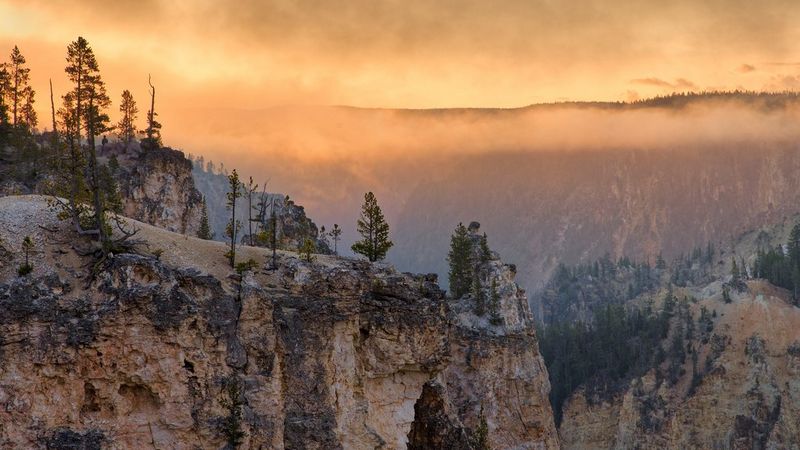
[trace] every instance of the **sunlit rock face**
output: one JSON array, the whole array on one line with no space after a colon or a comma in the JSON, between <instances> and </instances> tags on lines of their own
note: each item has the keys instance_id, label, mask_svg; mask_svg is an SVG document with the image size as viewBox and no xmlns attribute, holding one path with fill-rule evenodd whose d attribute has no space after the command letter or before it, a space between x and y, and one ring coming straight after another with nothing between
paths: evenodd
<instances>
[{"instance_id":1,"label":"sunlit rock face","mask_svg":"<svg viewBox=\"0 0 800 450\"><path fill-rule=\"evenodd\" d=\"M558 448L557 435L547 397L549 385L533 329L513 317L528 317L523 293L506 284L514 281L503 263L493 260L503 297L501 308L512 325L486 324L480 317L457 317L469 309L471 299L449 300L438 287L435 276L399 273L389 265L320 255L311 264L281 251L278 271L257 270L242 277L210 264L224 253L224 244L181 237L145 225L140 237L167 250L161 261L149 256L118 254L92 273L86 259L64 251L57 243L69 230L49 213L42 199L2 198L4 210L19 209L13 215L0 215L0 233L10 249L19 243L7 231L33 235L37 246L33 274L25 279L14 276L19 254L0 270L0 446L68 448L222 448L233 431L242 432L240 448L469 448L475 445L476 431L485 422L491 448ZM263 261L270 252L253 248L246 253ZM239 426L230 419L241 413ZM15 221L29 215L37 220Z\"/></svg>"},{"instance_id":2,"label":"sunlit rock face","mask_svg":"<svg viewBox=\"0 0 800 450\"><path fill-rule=\"evenodd\" d=\"M109 166L118 166L116 174L122 199L122 212L125 216L178 233L196 235L200 225L202 196L196 188L192 172L192 165L182 152L165 147L146 150L141 149L136 142L126 146L121 143L106 144L99 150L104 162L110 162L112 158L117 161Z\"/></svg>"}]
</instances>

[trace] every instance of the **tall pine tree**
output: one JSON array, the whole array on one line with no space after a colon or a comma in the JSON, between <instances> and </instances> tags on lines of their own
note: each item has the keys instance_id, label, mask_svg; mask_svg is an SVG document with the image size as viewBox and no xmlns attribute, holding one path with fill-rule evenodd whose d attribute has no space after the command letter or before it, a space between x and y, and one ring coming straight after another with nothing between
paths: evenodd
<instances>
[{"instance_id":1,"label":"tall pine tree","mask_svg":"<svg viewBox=\"0 0 800 450\"><path fill-rule=\"evenodd\" d=\"M21 123L20 118L20 113L28 95L29 85L30 69L25 67L26 59L21 53L18 47L15 45L10 56L9 73L10 77L11 87L9 95L11 103L13 122L16 127Z\"/></svg>"},{"instance_id":2,"label":"tall pine tree","mask_svg":"<svg viewBox=\"0 0 800 450\"><path fill-rule=\"evenodd\" d=\"M244 186L240 180L237 171L234 169L230 175L228 175L229 191L226 195L227 201L227 206L231 211L231 218L226 226L225 236L230 238L230 249L226 254L231 268L235 268L236 240L241 224L236 218L236 207L237 199L243 196L242 190Z\"/></svg>"},{"instance_id":3,"label":"tall pine tree","mask_svg":"<svg viewBox=\"0 0 800 450\"><path fill-rule=\"evenodd\" d=\"M136 132L135 122L137 118L138 110L135 100L129 90L123 90L121 97L121 101L119 109L121 114L121 118L117 126L118 135L121 140L128 144L134 139Z\"/></svg>"},{"instance_id":4,"label":"tall pine tree","mask_svg":"<svg viewBox=\"0 0 800 450\"><path fill-rule=\"evenodd\" d=\"M451 243L448 255L449 269L449 282L451 294L454 299L458 299L469 293L473 282L472 245L467 228L460 222L451 237Z\"/></svg>"},{"instance_id":5,"label":"tall pine tree","mask_svg":"<svg viewBox=\"0 0 800 450\"><path fill-rule=\"evenodd\" d=\"M362 240L358 241L351 246L352 250L367 257L369 261L373 262L384 259L388 251L393 245L389 237L389 226L385 219L374 195L371 191L365 194L365 199L362 209L361 215L357 223L357 230L362 237Z\"/></svg>"},{"instance_id":6,"label":"tall pine tree","mask_svg":"<svg viewBox=\"0 0 800 450\"><path fill-rule=\"evenodd\" d=\"M210 227L208 215L207 204L205 197L204 196L202 202L201 217L201 221L200 226L198 232L198 237L205 240L209 240L213 239L213 234Z\"/></svg>"}]
</instances>

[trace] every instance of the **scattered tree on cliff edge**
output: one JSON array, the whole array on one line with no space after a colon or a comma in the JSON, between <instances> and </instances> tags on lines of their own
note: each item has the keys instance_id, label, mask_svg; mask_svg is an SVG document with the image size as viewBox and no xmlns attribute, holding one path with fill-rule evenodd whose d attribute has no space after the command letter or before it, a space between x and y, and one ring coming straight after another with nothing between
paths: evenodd
<instances>
[{"instance_id":1,"label":"scattered tree on cliff edge","mask_svg":"<svg viewBox=\"0 0 800 450\"><path fill-rule=\"evenodd\" d=\"M241 224L236 218L236 200L243 195L242 191L244 187L239 178L237 171L234 169L228 177L230 191L226 195L228 208L231 210L231 218L226 227L225 236L230 238L230 250L224 255L228 258L231 269L235 267L236 238Z\"/></svg>"},{"instance_id":2,"label":"scattered tree on cliff edge","mask_svg":"<svg viewBox=\"0 0 800 450\"><path fill-rule=\"evenodd\" d=\"M252 213L254 208L253 201L253 197L258 189L259 185L254 183L253 176L249 177L249 182L245 190L248 202L248 235L249 245L252 246L254 245L254 236L252 226L254 221L257 221L257 219L253 219Z\"/></svg>"},{"instance_id":3,"label":"scattered tree on cliff edge","mask_svg":"<svg viewBox=\"0 0 800 450\"><path fill-rule=\"evenodd\" d=\"M496 279L492 279L490 293L489 304L490 322L494 325L498 325L502 324L503 320L500 314L500 298L499 294L497 290L497 283Z\"/></svg>"},{"instance_id":4,"label":"scattered tree on cliff edge","mask_svg":"<svg viewBox=\"0 0 800 450\"><path fill-rule=\"evenodd\" d=\"M203 196L202 202L201 217L201 221L200 226L198 232L198 237L205 240L209 240L213 239L213 234L210 227L208 215L206 199Z\"/></svg>"},{"instance_id":5,"label":"scattered tree on cliff edge","mask_svg":"<svg viewBox=\"0 0 800 450\"><path fill-rule=\"evenodd\" d=\"M382 212L373 193L369 192L365 194L365 199L362 209L361 215L357 223L357 230L363 239L353 244L351 248L356 253L362 254L367 257L369 261L373 262L384 259L388 251L393 245L389 238L389 226L386 222Z\"/></svg>"},{"instance_id":6,"label":"scattered tree on cliff edge","mask_svg":"<svg viewBox=\"0 0 800 450\"><path fill-rule=\"evenodd\" d=\"M161 132L162 125L156 119L157 114L154 109L156 91L149 75L148 77L148 83L151 96L151 105L147 114L148 126L145 131L146 137L142 142L142 147L150 149L157 148L162 145Z\"/></svg>"},{"instance_id":7,"label":"scattered tree on cliff edge","mask_svg":"<svg viewBox=\"0 0 800 450\"><path fill-rule=\"evenodd\" d=\"M451 247L448 254L449 270L449 281L451 294L453 298L458 299L469 293L471 287L473 282L473 267L471 259L473 249L471 241L469 237L467 228L460 222L451 237Z\"/></svg>"},{"instance_id":8,"label":"scattered tree on cliff edge","mask_svg":"<svg viewBox=\"0 0 800 450\"><path fill-rule=\"evenodd\" d=\"M329 235L330 235L334 245L334 255L338 256L338 242L341 238L342 230L338 224L334 224L332 229L330 230Z\"/></svg>"},{"instance_id":9,"label":"scattered tree on cliff edge","mask_svg":"<svg viewBox=\"0 0 800 450\"><path fill-rule=\"evenodd\" d=\"M11 101L13 122L16 127L20 124L20 113L23 107L23 102L29 98L29 90L33 92L29 85L29 76L30 69L24 66L26 59L21 53L18 47L15 45L10 56L9 72L10 80L10 89L9 96ZM32 93L30 97L32 100Z\"/></svg>"},{"instance_id":10,"label":"scattered tree on cliff edge","mask_svg":"<svg viewBox=\"0 0 800 450\"><path fill-rule=\"evenodd\" d=\"M117 126L120 139L129 144L134 139L136 131L135 122L138 111L135 100L129 90L124 90L122 93L120 107L119 109L122 116Z\"/></svg>"},{"instance_id":11,"label":"scattered tree on cliff edge","mask_svg":"<svg viewBox=\"0 0 800 450\"><path fill-rule=\"evenodd\" d=\"M61 209L61 219L71 219L76 230L81 235L88 235L98 239L103 258L121 245L124 241L134 235L137 230L130 231L124 230L122 220L114 215L113 222L122 234L121 238L113 240L111 227L106 212L118 212L121 203L109 166L99 164L96 149L96 137L110 131L108 115L104 111L110 104L94 53L86 40L80 37L68 45L65 71L73 85L72 90L64 96L64 106L60 112L69 146L69 157L63 170L59 171L65 178L54 184L53 200ZM81 131L85 131L86 151L82 150ZM60 197L66 197L68 201L63 201ZM91 204L91 210L85 203ZM104 137L102 146L107 141Z\"/></svg>"},{"instance_id":12,"label":"scattered tree on cliff edge","mask_svg":"<svg viewBox=\"0 0 800 450\"><path fill-rule=\"evenodd\" d=\"M483 289L482 283L481 283L478 269L477 266L473 272L472 292L474 301L475 302L474 307L475 314L479 316L483 316L486 311L486 295Z\"/></svg>"},{"instance_id":13,"label":"scattered tree on cliff edge","mask_svg":"<svg viewBox=\"0 0 800 450\"><path fill-rule=\"evenodd\" d=\"M316 246L311 238L306 237L303 242L299 250L300 258L304 261L309 262L313 262L314 258L313 254L316 250Z\"/></svg>"}]
</instances>

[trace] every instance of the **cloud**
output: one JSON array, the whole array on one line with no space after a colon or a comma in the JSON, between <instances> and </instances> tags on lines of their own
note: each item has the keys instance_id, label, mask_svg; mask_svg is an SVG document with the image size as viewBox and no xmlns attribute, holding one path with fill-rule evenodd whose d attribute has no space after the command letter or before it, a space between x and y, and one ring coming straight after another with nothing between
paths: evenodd
<instances>
[{"instance_id":1,"label":"cloud","mask_svg":"<svg viewBox=\"0 0 800 450\"><path fill-rule=\"evenodd\" d=\"M756 66L749 64L741 64L737 70L737 71L741 73L747 73L752 72L756 70Z\"/></svg>"},{"instance_id":2,"label":"cloud","mask_svg":"<svg viewBox=\"0 0 800 450\"><path fill-rule=\"evenodd\" d=\"M672 83L659 78L650 77L630 80L632 84L636 84L670 89L683 90L691 90L697 87L694 83L684 78L678 78Z\"/></svg>"},{"instance_id":3,"label":"cloud","mask_svg":"<svg viewBox=\"0 0 800 450\"><path fill-rule=\"evenodd\" d=\"M767 91L777 92L784 91L800 91L800 75L782 74L784 75L776 75L771 78L768 83L766 83L763 89Z\"/></svg>"},{"instance_id":4,"label":"cloud","mask_svg":"<svg viewBox=\"0 0 800 450\"><path fill-rule=\"evenodd\" d=\"M674 0L643 0L633 3L623 0L580 0L572 2L505 0L502 7L489 0L442 0L434 2L391 0L351 0L343 3L323 0L244 0L233 2L186 0L120 0L101 5L102 0L0 0L0 44L17 43L30 49L33 40L49 43L61 53L68 42L82 33L93 45L104 68L119 67L120 76L106 75L114 90L129 89L130 85L114 85L124 74L135 72L139 78L153 71L164 84L164 94L180 89L192 102L207 106L221 102L223 106L255 108L281 104L342 104L382 107L512 106L564 98L584 100L624 100L630 79L642 74L658 74L645 85L661 89L689 90L701 86L733 86L742 81L736 71L719 72L718 67L738 67L744 59L759 61L791 61L800 37L800 5L791 0L763 0L756 4L742 0ZM765 81L752 79L750 89ZM217 86L233 87L220 91L212 90Z\"/></svg>"}]
</instances>

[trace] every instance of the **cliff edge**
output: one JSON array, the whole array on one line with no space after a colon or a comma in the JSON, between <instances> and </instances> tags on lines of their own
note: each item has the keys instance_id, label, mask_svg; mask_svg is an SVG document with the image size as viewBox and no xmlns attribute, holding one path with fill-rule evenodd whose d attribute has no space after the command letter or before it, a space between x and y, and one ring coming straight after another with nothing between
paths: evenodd
<instances>
[{"instance_id":1,"label":"cliff edge","mask_svg":"<svg viewBox=\"0 0 800 450\"><path fill-rule=\"evenodd\" d=\"M279 252L279 270L245 272L241 277L225 266L224 244L180 235L130 220L139 230L141 254L116 254L100 267L92 268L92 261L72 250L78 240L39 196L0 197L0 403L0 445L33 448L217 448L237 445L241 448L476 448L483 431L491 448L558 448L557 436L547 396L550 387L532 327L474 326L457 317L458 302L446 299L434 276L404 274L387 265L320 255L310 264L290 253ZM33 238L32 273L26 277L17 276L23 236ZM525 292L499 283L504 311ZM238 258L266 261L268 250L242 246Z\"/></svg>"}]
</instances>

